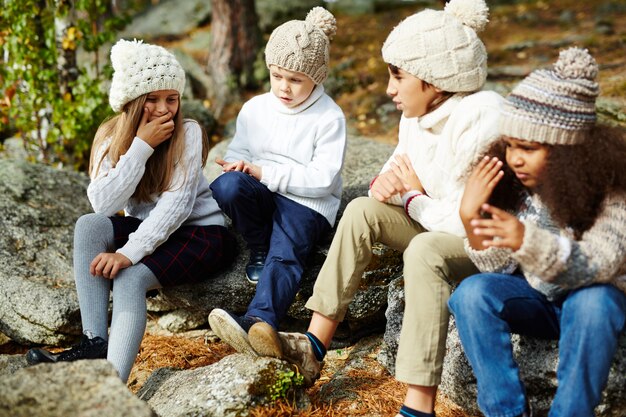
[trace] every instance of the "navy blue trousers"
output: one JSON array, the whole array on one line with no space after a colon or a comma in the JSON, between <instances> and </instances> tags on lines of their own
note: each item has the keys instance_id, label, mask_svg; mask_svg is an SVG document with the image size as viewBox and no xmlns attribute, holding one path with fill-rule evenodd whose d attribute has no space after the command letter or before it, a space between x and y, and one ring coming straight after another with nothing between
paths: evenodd
<instances>
[{"instance_id":1,"label":"navy blue trousers","mask_svg":"<svg viewBox=\"0 0 626 417\"><path fill-rule=\"evenodd\" d=\"M262 319L277 329L279 322L285 315L299 289L305 263L315 244L332 228L326 218L319 213L270 190L263 184L249 175L241 172L231 171L221 175L210 185L213 195L222 211L232 219L234 228L241 234L250 249L266 249L268 253L263 271L256 288L255 296L248 308L246 315Z\"/></svg>"}]
</instances>

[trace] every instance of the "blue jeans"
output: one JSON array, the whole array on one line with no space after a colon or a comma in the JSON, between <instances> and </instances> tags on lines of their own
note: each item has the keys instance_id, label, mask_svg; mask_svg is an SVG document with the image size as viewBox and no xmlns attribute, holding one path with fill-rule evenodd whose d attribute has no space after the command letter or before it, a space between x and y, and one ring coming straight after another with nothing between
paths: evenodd
<instances>
[{"instance_id":1,"label":"blue jeans","mask_svg":"<svg viewBox=\"0 0 626 417\"><path fill-rule=\"evenodd\" d=\"M472 276L461 283L451 297L448 304L455 318L461 342L478 382L478 405L485 416L513 417L522 414L525 408L525 390L519 376L519 369L513 357L510 333L559 340L559 363L557 371L558 387L548 416L587 417L594 415L594 409L600 402L620 336L625 326L626 316L626 295L612 285L595 285L571 291L562 301L551 302L542 294L531 287L523 276L487 273Z\"/></svg>"},{"instance_id":2,"label":"blue jeans","mask_svg":"<svg viewBox=\"0 0 626 417\"><path fill-rule=\"evenodd\" d=\"M213 195L221 209L232 219L234 228L241 234L250 249L266 249L268 253L262 274L257 285L255 296L248 308L246 315L260 318L276 328L294 299L299 289L305 263L317 241L330 231L331 227L326 218L317 212L268 189L265 185L247 174L235 171L222 174L210 185Z\"/></svg>"}]
</instances>

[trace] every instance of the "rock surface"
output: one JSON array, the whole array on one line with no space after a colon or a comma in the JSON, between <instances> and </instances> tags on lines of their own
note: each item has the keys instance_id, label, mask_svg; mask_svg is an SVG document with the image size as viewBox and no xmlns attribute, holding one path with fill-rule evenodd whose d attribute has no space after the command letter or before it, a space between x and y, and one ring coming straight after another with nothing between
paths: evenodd
<instances>
[{"instance_id":1,"label":"rock surface","mask_svg":"<svg viewBox=\"0 0 626 417\"><path fill-rule=\"evenodd\" d=\"M80 332L80 317L72 271L72 249L74 223L79 216L92 210L86 198L87 177L78 173L59 170L18 160L0 159L0 229L2 233L0 240L0 331L19 343L37 343L56 344L66 342Z\"/></svg>"},{"instance_id":2,"label":"rock surface","mask_svg":"<svg viewBox=\"0 0 626 417\"><path fill-rule=\"evenodd\" d=\"M53 364L42 364L17 370L7 376L3 367L4 357L0 356L0 375L2 379L0 386L0 416L23 417L41 416L52 417L69 417L73 416L88 417L130 416L137 417L157 417L147 404L132 394L118 376L112 365L105 360L78 361ZM12 357L6 362L11 362Z\"/></svg>"},{"instance_id":3,"label":"rock surface","mask_svg":"<svg viewBox=\"0 0 626 417\"><path fill-rule=\"evenodd\" d=\"M212 365L192 370L177 370L162 368L153 373L137 394L139 398L147 402L159 416L166 417L193 416L200 415L208 417L234 417L247 414L247 410L256 405L268 403L274 393L283 390L286 394L292 386L290 382L281 382L285 376L293 372L291 367L285 362L268 358L255 358L241 354L233 354Z\"/></svg>"}]
</instances>

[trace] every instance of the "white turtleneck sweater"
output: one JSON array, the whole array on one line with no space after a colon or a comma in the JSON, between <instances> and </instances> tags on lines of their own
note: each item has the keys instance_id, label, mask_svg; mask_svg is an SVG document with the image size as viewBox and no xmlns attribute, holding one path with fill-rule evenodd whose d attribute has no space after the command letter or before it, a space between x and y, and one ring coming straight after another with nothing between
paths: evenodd
<instances>
[{"instance_id":1,"label":"white turtleneck sweater","mask_svg":"<svg viewBox=\"0 0 626 417\"><path fill-rule=\"evenodd\" d=\"M130 234L128 242L116 251L127 257L134 264L151 253L182 225L224 225L225 221L222 213L213 197L207 181L203 174L201 158L202 152L202 134L200 126L194 121L186 120L184 124L185 134L185 149L180 162L176 164L170 190L154 196L153 201L148 203L141 203L131 197L145 172L145 165L155 150L139 137L135 137L130 147L114 167L108 155L103 159L98 172L92 172L87 194L95 212L111 217L123 209L127 215L144 220L136 231ZM97 165L110 143L110 138L102 143L96 151L94 160Z\"/></svg>"},{"instance_id":2,"label":"white turtleneck sweater","mask_svg":"<svg viewBox=\"0 0 626 417\"><path fill-rule=\"evenodd\" d=\"M484 91L468 95L459 93L449 98L438 108L424 116L412 118L401 117L399 132L399 142L392 155L383 167L381 173L388 171L398 154L407 154L418 177L425 191L425 196L416 191L394 196L387 203L397 205L404 205L408 215L428 230L445 232L464 237L465 231L459 215L460 203L464 188L463 174L481 151L498 137L498 121L503 98L497 93L490 91Z\"/></svg>"},{"instance_id":3,"label":"white turtleneck sweater","mask_svg":"<svg viewBox=\"0 0 626 417\"><path fill-rule=\"evenodd\" d=\"M339 208L342 189L341 171L343 164L346 146L346 125L344 113L329 96L325 94L323 86L318 84L303 103L293 108L285 107L274 94L270 92L254 97L244 104L237 118L236 133L224 157L227 162L243 160L262 167L262 182L271 192L276 192L321 214L333 225Z\"/></svg>"}]
</instances>

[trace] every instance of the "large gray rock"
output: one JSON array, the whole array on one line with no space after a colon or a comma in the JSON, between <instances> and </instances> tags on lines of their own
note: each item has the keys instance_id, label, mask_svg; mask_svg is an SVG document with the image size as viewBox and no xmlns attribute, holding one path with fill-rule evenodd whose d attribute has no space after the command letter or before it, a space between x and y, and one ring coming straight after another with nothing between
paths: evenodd
<instances>
[{"instance_id":1,"label":"large gray rock","mask_svg":"<svg viewBox=\"0 0 626 417\"><path fill-rule=\"evenodd\" d=\"M256 358L242 354L233 354L212 365L191 370L177 370L169 368L162 368L154 372L136 395L146 402L162 417L205 416L233 417L247 415L248 409L257 405L268 403L280 393L288 394L303 384L296 381L294 371L286 362L269 358Z\"/></svg>"},{"instance_id":2,"label":"large gray rock","mask_svg":"<svg viewBox=\"0 0 626 417\"><path fill-rule=\"evenodd\" d=\"M87 177L80 174L29 163L21 160L0 159L0 229L2 233L0 240L0 331L20 343L35 343L56 344L65 342L80 333L80 317L72 271L72 244L74 223L79 216L92 210L86 197Z\"/></svg>"},{"instance_id":3,"label":"large gray rock","mask_svg":"<svg viewBox=\"0 0 626 417\"><path fill-rule=\"evenodd\" d=\"M0 386L0 416L23 417L39 416L54 417L87 417L118 416L151 417L156 416L147 404L133 395L119 378L113 366L105 360L66 362L55 364L41 364L36 366L23 368L10 375L2 375L1 368L2 382Z\"/></svg>"},{"instance_id":4,"label":"large gray rock","mask_svg":"<svg viewBox=\"0 0 626 417\"><path fill-rule=\"evenodd\" d=\"M543 416L547 414L557 387L556 373L558 361L558 342L513 335L512 339L515 358L519 365L521 377L524 382L529 398L538 416ZM478 414L479 410L476 401L477 388L475 379L468 361L463 352L453 318L451 318L450 327L447 342L447 352L442 379L441 389L451 400L471 413ZM595 409L597 417L616 417L626 415L626 385L623 380L626 373L626 334L621 337L618 349L612 365L607 386L603 393L602 403Z\"/></svg>"},{"instance_id":5,"label":"large gray rock","mask_svg":"<svg viewBox=\"0 0 626 417\"><path fill-rule=\"evenodd\" d=\"M378 362L381 363L393 376L395 373L395 361L398 348L405 304L404 289L404 281L402 275L392 281L389 286L387 308L385 313L386 321L386 326L383 338L383 343L377 358Z\"/></svg>"},{"instance_id":6,"label":"large gray rock","mask_svg":"<svg viewBox=\"0 0 626 417\"><path fill-rule=\"evenodd\" d=\"M4 378L15 373L20 370L28 366L26 360L25 355L0 355L0 380L4 380Z\"/></svg>"},{"instance_id":7,"label":"large gray rock","mask_svg":"<svg viewBox=\"0 0 626 417\"><path fill-rule=\"evenodd\" d=\"M123 38L135 38L149 40L153 38L168 36L173 37L184 35L200 25L201 23L209 21L211 16L211 2L204 0L188 0L182 1L169 0L165 1L161 1L158 5L147 8L144 12L135 17L119 36Z\"/></svg>"}]
</instances>

